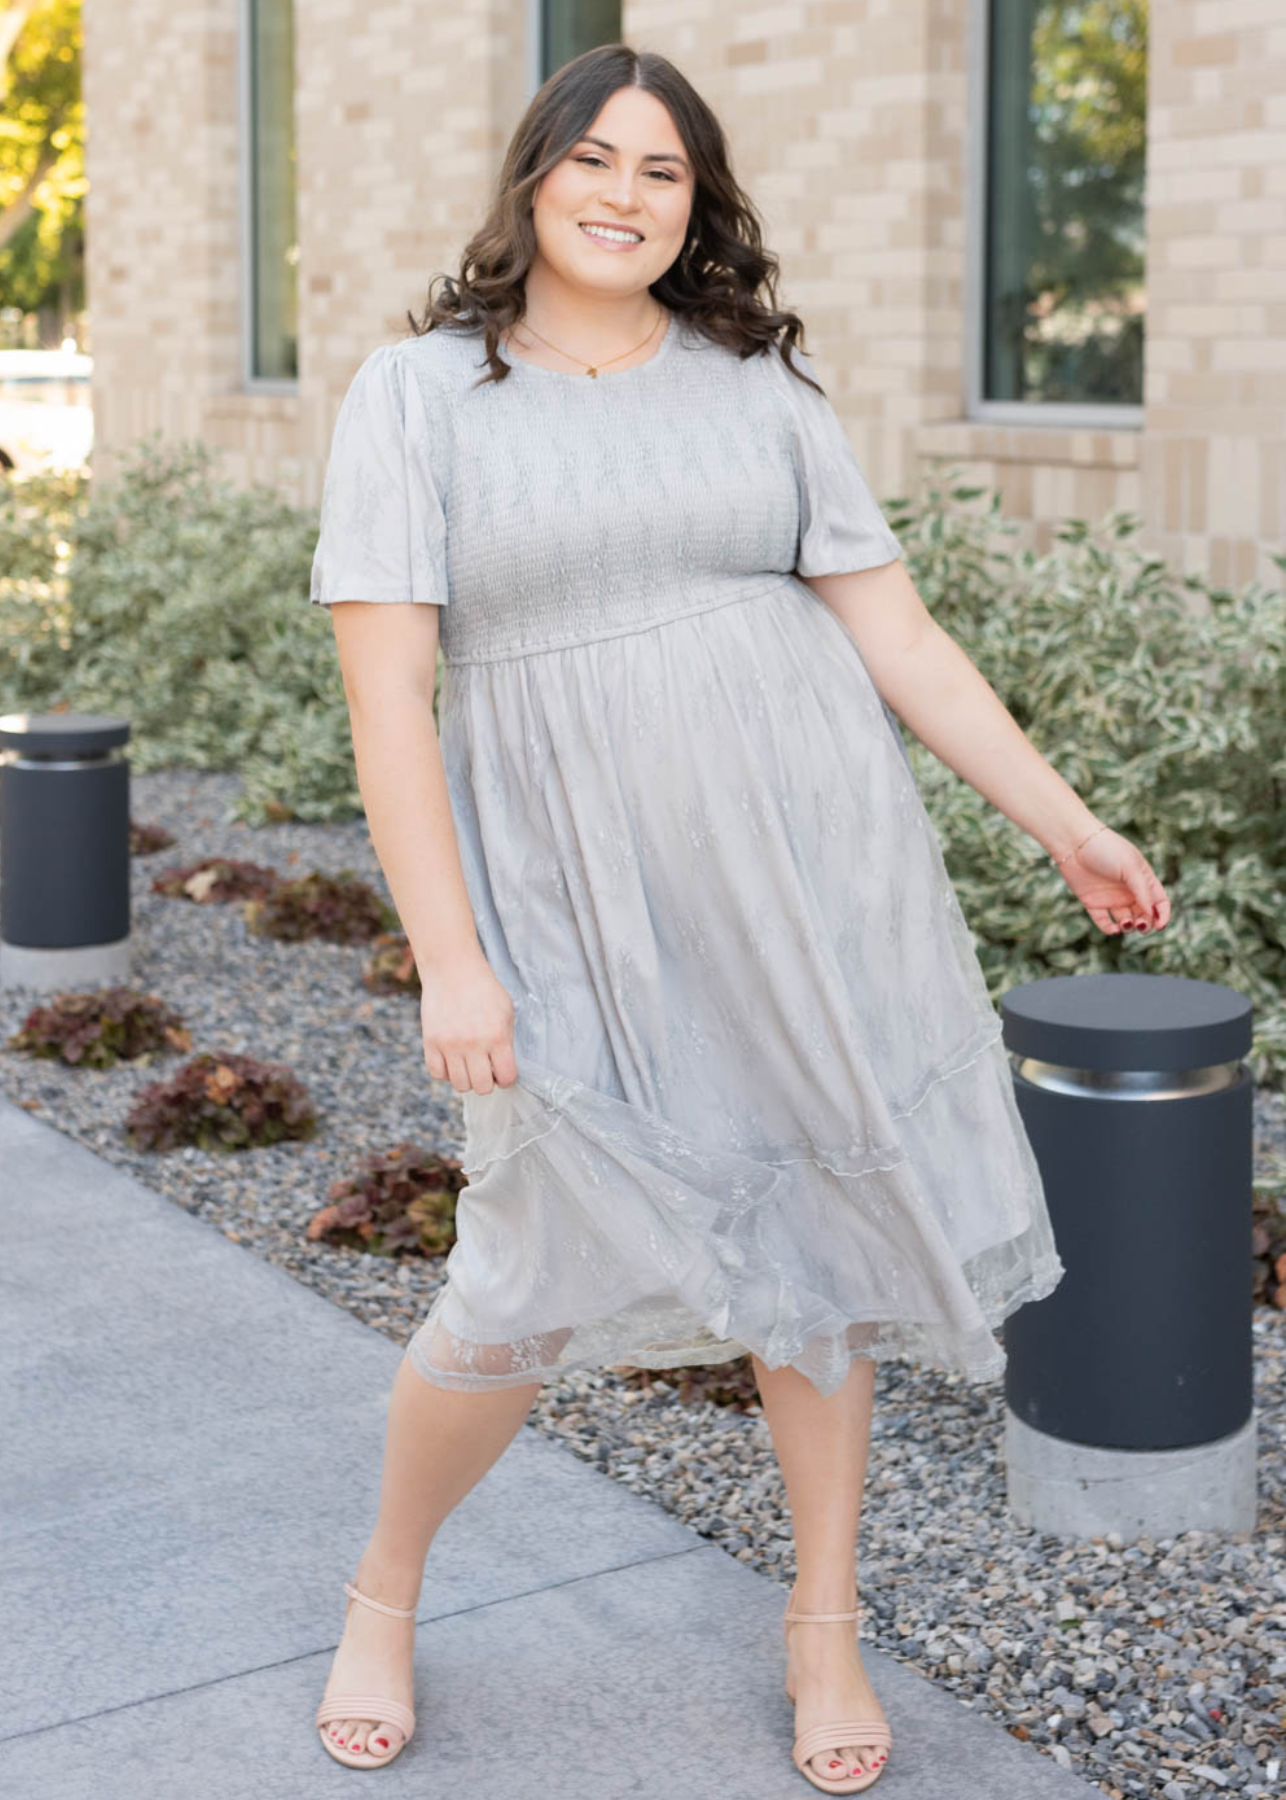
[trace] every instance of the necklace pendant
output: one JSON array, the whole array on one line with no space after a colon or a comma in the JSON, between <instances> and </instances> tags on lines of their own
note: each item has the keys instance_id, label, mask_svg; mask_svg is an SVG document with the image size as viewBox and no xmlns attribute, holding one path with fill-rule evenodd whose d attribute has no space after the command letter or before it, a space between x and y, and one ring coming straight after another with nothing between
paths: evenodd
<instances>
[{"instance_id":1,"label":"necklace pendant","mask_svg":"<svg viewBox=\"0 0 1286 1800\"><path fill-rule=\"evenodd\" d=\"M596 377L598 372L597 367L589 367L586 372L590 377Z\"/></svg>"}]
</instances>

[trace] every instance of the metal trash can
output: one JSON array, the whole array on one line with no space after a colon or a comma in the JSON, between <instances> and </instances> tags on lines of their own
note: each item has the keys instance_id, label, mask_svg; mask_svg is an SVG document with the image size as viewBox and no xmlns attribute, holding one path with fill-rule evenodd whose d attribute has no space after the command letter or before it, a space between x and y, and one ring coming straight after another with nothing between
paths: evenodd
<instances>
[{"instance_id":1,"label":"metal trash can","mask_svg":"<svg viewBox=\"0 0 1286 1800\"><path fill-rule=\"evenodd\" d=\"M1256 1514L1256 1453L1252 1353L1252 1258L1253 1083L1242 1059L1252 1041L1252 1006L1245 996L1217 983L1141 973L1096 973L1046 979L1014 987L1002 999L1003 1036L1013 1069L1017 1105L1042 1174L1054 1235L1067 1273L1050 1296L1020 1309L1004 1322L1008 1502L1019 1521L1058 1536L1168 1537L1190 1529L1251 1531Z\"/></svg>"},{"instance_id":2,"label":"metal trash can","mask_svg":"<svg viewBox=\"0 0 1286 1800\"><path fill-rule=\"evenodd\" d=\"M122 748L129 739L130 722L115 716L70 713L16 714L0 716L0 985L49 991L128 980L129 973L130 892L129 765Z\"/></svg>"}]
</instances>

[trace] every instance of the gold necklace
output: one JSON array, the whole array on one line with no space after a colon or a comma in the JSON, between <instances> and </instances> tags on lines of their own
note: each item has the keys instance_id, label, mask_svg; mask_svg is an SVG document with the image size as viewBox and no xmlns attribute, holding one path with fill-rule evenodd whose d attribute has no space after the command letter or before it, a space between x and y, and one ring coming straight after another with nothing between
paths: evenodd
<instances>
[{"instance_id":1,"label":"gold necklace","mask_svg":"<svg viewBox=\"0 0 1286 1800\"><path fill-rule=\"evenodd\" d=\"M588 376L596 377L600 368L634 353L645 345L655 333L659 324L665 316L662 312L644 339L631 350L621 353L616 357L593 365L585 363L582 359L562 350L543 337L524 321L525 328L540 341L555 349L557 353L568 357L568 359L581 362Z\"/></svg>"}]
</instances>

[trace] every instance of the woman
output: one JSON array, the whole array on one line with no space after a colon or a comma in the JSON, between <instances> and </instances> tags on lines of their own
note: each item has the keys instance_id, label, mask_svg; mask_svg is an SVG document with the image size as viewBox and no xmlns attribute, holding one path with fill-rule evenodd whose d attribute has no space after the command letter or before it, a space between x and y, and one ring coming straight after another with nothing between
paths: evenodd
<instances>
[{"instance_id":1,"label":"woman","mask_svg":"<svg viewBox=\"0 0 1286 1800\"><path fill-rule=\"evenodd\" d=\"M366 818L420 972L425 1066L463 1094L467 1173L446 1280L410 1344L392 1393L381 1499L317 1722L329 1753L360 1768L389 1762L411 1734L413 1610L435 1530L508 1445L546 1378L570 1367L717 1362L750 1351L789 1500L798 1558L786 1649L798 1768L824 1792L853 1793L878 1777L891 1737L856 1650L855 1553L876 1360L896 1355L988 1380L1004 1366L994 1329L1019 1305L1050 1293L1063 1273L981 970L890 712L1046 849L1103 932L1165 925L1169 903L1142 854L1092 814L1034 748L971 663L924 610L827 398L793 350L802 322L773 304L777 266L731 173L719 123L671 63L618 43L568 62L537 93L511 142L490 214L412 338L369 354L344 399L331 448L310 598L332 608ZM445 668L436 729L431 711L440 624Z\"/></svg>"}]
</instances>

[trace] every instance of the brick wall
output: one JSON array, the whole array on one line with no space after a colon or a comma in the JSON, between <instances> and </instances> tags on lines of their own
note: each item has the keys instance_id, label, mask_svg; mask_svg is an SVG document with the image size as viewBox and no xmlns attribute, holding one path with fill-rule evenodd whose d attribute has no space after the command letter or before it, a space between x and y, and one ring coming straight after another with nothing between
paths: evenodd
<instances>
[{"instance_id":1,"label":"brick wall","mask_svg":"<svg viewBox=\"0 0 1286 1800\"><path fill-rule=\"evenodd\" d=\"M739 176L762 212L767 241L782 259L781 299L804 316L808 345L878 494L906 493L937 462L999 486L1005 506L1042 546L1057 519L1127 506L1145 514L1147 542L1179 564L1229 581L1278 575L1267 554L1283 546L1286 502L1286 24L1279 0L1169 0L1153 9L1149 162L1148 331L1144 429L1078 431L985 424L965 418L970 0L823 0L734 8L706 0L626 0L627 40L673 56L724 120ZM86 0L85 79L89 122L88 279L93 318L96 467L107 472L117 451L150 428L216 442L230 478L268 480L304 503L317 501L335 407L366 350L403 334L406 309L421 309L430 273L451 270L482 212L509 135L526 102L525 0L468 1L448 7L407 0L366 9L348 0L300 0L296 12L300 379L294 392L242 391L237 0Z\"/></svg>"}]
</instances>

